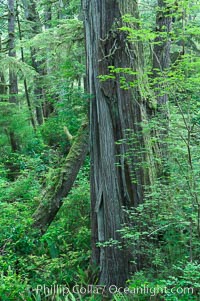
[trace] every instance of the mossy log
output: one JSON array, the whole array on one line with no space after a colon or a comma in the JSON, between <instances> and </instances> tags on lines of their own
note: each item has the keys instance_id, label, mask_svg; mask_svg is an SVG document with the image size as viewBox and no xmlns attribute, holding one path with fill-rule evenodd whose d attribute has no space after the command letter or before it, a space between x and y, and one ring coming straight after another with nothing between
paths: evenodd
<instances>
[{"instance_id":1,"label":"mossy log","mask_svg":"<svg viewBox=\"0 0 200 301\"><path fill-rule=\"evenodd\" d=\"M57 180L55 182L45 193L43 198L40 203L33 215L34 222L33 223L33 227L38 228L43 234L47 230L49 226L54 219L57 213L61 207L63 203L63 199L67 196L71 189L88 151L88 124L85 122L80 128L76 137L66 158Z\"/></svg>"}]
</instances>

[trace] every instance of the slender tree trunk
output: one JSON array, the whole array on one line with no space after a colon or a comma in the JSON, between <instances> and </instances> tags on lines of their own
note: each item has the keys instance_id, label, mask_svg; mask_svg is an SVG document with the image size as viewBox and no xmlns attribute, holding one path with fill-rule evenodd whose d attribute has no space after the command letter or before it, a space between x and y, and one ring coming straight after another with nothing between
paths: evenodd
<instances>
[{"instance_id":1,"label":"slender tree trunk","mask_svg":"<svg viewBox=\"0 0 200 301\"><path fill-rule=\"evenodd\" d=\"M7 88L4 75L3 73L0 73L0 101L5 101L5 96L7 92Z\"/></svg>"},{"instance_id":2,"label":"slender tree trunk","mask_svg":"<svg viewBox=\"0 0 200 301\"><path fill-rule=\"evenodd\" d=\"M9 9L8 16L8 33L9 37L8 44L8 53L10 57L16 57L15 44L15 1L13 0L8 0L8 11ZM15 103L17 102L16 95L18 94L18 90L17 77L15 73L11 70L9 70L9 93L10 97L9 98L10 102Z\"/></svg>"},{"instance_id":3,"label":"slender tree trunk","mask_svg":"<svg viewBox=\"0 0 200 301\"><path fill-rule=\"evenodd\" d=\"M44 118L48 118L54 111L54 107L52 102L50 102L47 98L47 92L44 86L43 93L43 99L44 97L43 106L43 112ZM46 4L45 7L44 17L45 25L45 29L47 30L52 27L51 26L52 15L51 4ZM49 76L47 75L51 73L51 60L49 56L49 52L52 50L47 48L46 51L46 59L44 71L44 76ZM52 99L57 99L57 96L55 95L50 95Z\"/></svg>"},{"instance_id":4,"label":"slender tree trunk","mask_svg":"<svg viewBox=\"0 0 200 301\"><path fill-rule=\"evenodd\" d=\"M24 87L26 99L29 112L30 116L31 123L34 130L36 130L36 128L34 116L32 110L32 108L29 94L27 81L28 80L24 79ZM18 4L17 7L17 20L19 36L20 41L22 41L22 34L20 21L19 17ZM22 62L25 62L24 53L23 47L21 47L21 58Z\"/></svg>"},{"instance_id":5,"label":"slender tree trunk","mask_svg":"<svg viewBox=\"0 0 200 301\"><path fill-rule=\"evenodd\" d=\"M54 184L51 188L44 193L44 196L39 205L33 216L34 222L33 226L39 229L43 233L45 232L51 223L54 219L57 213L61 207L63 202L63 198L67 196L71 189L78 173L83 163L85 158L88 151L88 124L84 123L80 129L75 139L69 152L62 168Z\"/></svg>"},{"instance_id":6,"label":"slender tree trunk","mask_svg":"<svg viewBox=\"0 0 200 301\"><path fill-rule=\"evenodd\" d=\"M4 72L0 72L0 101L5 101L5 96L7 93L7 87L4 74L2 73ZM2 36L0 32L0 53L2 53Z\"/></svg>"},{"instance_id":7,"label":"slender tree trunk","mask_svg":"<svg viewBox=\"0 0 200 301\"><path fill-rule=\"evenodd\" d=\"M8 55L11 57L16 57L15 44L15 0L8 0ZM17 76L14 71L10 69L9 72L9 102L15 104L17 103L18 85L17 80ZM18 150L18 146L16 138L13 130L11 128L10 133L10 140L12 151L15 152Z\"/></svg>"},{"instance_id":8,"label":"slender tree trunk","mask_svg":"<svg viewBox=\"0 0 200 301\"><path fill-rule=\"evenodd\" d=\"M137 1L132 0L83 0L83 7L85 18L85 25L88 79L88 90L93 97L90 108L91 170L91 203L92 211L91 215L92 225L92 262L100 266L99 284L123 286L129 275L131 268L131 253L125 248L121 250L113 246L105 247L96 247L97 242L103 243L112 239L122 241L118 231L126 220L123 207L129 208L142 203L144 199L145 185L150 184L153 173L151 167L145 169L144 162L148 159L145 151L146 139L142 132L141 123L147 120L147 101L142 98L139 88L125 90L120 87L120 79L122 75L128 81L134 81L141 75L143 63L142 58L143 52L141 43L131 44L127 37L127 33L118 29L123 25L122 16L127 13L132 14L138 19ZM101 81L98 77L109 73L109 65L118 68L133 68L133 71L138 71L136 76L123 73L117 74L115 79ZM116 144L120 139L121 143Z\"/></svg>"},{"instance_id":9,"label":"slender tree trunk","mask_svg":"<svg viewBox=\"0 0 200 301\"><path fill-rule=\"evenodd\" d=\"M44 74L43 61L38 61L36 60L36 56L37 50L32 47L31 49L31 53L32 65L39 75L39 78L36 79L34 90L35 100L35 104L36 118L37 122L39 125L43 124L44 120L42 105L43 95L43 88L41 83ZM36 9L36 4L35 0L31 0L28 2L24 0L22 0L24 7L26 20L28 21L28 25L31 26L31 30L29 32L30 37L34 36L42 31L42 26L38 13Z\"/></svg>"},{"instance_id":10,"label":"slender tree trunk","mask_svg":"<svg viewBox=\"0 0 200 301\"><path fill-rule=\"evenodd\" d=\"M158 0L158 9L156 17L156 31L157 37L156 37L154 46L153 51L153 67L154 77L160 76L162 77L163 76L163 72L167 70L169 68L170 64L170 54L171 40L169 36L170 33L172 28L172 13L169 6L167 6L166 2L163 0ZM168 99L168 95L166 94L161 93L163 89L163 85L160 85L160 89L156 89L157 93L157 101L159 106L165 105L167 103ZM169 34L166 36L162 35L165 33Z\"/></svg>"},{"instance_id":11,"label":"slender tree trunk","mask_svg":"<svg viewBox=\"0 0 200 301\"><path fill-rule=\"evenodd\" d=\"M157 165L157 175L165 181L169 175L169 170L167 161L168 155L168 148L166 140L168 136L169 124L169 116L167 107L168 97L168 93L163 93L166 89L166 85L165 81L166 77L166 73L170 66L170 53L171 43L170 34L172 27L172 10L169 4L168 4L163 0L158 0L158 8L156 16L156 31L157 35L153 49L153 77L161 80L155 86L155 90L154 88L157 104L156 111L152 111L153 116L157 116L158 124L157 128L153 134L158 140L157 148L155 152L160 158L157 162L161 161Z\"/></svg>"}]
</instances>

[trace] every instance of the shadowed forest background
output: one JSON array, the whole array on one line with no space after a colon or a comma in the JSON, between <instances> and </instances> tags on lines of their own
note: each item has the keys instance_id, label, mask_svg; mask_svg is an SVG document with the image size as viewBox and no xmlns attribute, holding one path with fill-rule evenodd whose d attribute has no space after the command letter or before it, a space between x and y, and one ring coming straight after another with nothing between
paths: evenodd
<instances>
[{"instance_id":1,"label":"shadowed forest background","mask_svg":"<svg viewBox=\"0 0 200 301\"><path fill-rule=\"evenodd\" d=\"M200 301L200 79L200 0L81 0L0 0L0 232L0 301L82 300L191 301ZM92 292L86 289L92 284ZM63 297L63 287L67 292Z\"/></svg>"}]
</instances>

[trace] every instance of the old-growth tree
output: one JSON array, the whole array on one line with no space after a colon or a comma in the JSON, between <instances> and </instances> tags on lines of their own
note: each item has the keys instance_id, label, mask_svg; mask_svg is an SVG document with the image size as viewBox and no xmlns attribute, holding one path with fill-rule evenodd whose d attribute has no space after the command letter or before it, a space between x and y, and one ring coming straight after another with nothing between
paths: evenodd
<instances>
[{"instance_id":1,"label":"old-growth tree","mask_svg":"<svg viewBox=\"0 0 200 301\"><path fill-rule=\"evenodd\" d=\"M115 66L115 68L133 68L139 75L132 76L121 74L127 80L137 80L142 68L142 45L139 43L132 45L127 38L127 33L118 29L123 25L122 16L126 13L130 12L138 19L137 1L98 0L90 1L86 0L82 2L85 15L86 46L87 52L88 84L89 91L92 96L90 111L91 129L91 168L92 236L93 252L92 261L100 266L100 277L99 282L108 285L114 284L123 285L127 279L130 271L130 255L128 250L120 250L113 246L97 248L96 242L103 243L111 239L120 240L119 230L125 218L122 207L136 206L144 200L144 185L150 182L149 174L137 164L143 159L137 150L144 147L145 143L141 130L141 122L146 119L146 108L149 104L142 98L138 88L125 90L120 87L120 73L114 80L101 81L98 77L109 73L109 66ZM130 144L124 142L134 133L136 140ZM136 149L128 159L127 155L131 147ZM124 140L120 145L115 144L119 140Z\"/></svg>"},{"instance_id":2,"label":"old-growth tree","mask_svg":"<svg viewBox=\"0 0 200 301\"><path fill-rule=\"evenodd\" d=\"M154 115L157 105L152 105L152 100L142 90L140 86L144 85L143 78L143 61L144 57L142 44L139 40L132 43L128 37L128 33L119 29L126 25L123 21L123 15L128 13L135 17L135 21L133 25L133 30L139 30L137 1L123 0L83 0L83 6L85 18L86 45L88 77L88 90L92 97L90 108L91 157L91 205L92 211L91 215L92 223L92 262L100 266L100 272L99 283L109 285L114 284L123 286L131 270L131 252L125 248L120 250L111 244L106 247L102 244L112 239L121 241L119 231L126 218L122 207L136 206L144 201L145 187L151 185L155 175L154 166L152 158L153 152L149 143L149 136L143 132L142 125L148 122L149 118ZM161 72L169 66L169 43L161 37L158 46L154 46L153 65L155 69L158 64ZM171 19L166 17L160 10L157 17L158 31L169 31ZM154 95L157 103L166 102L166 96ZM114 70L115 76L108 76L110 67ZM134 82L134 89L125 84ZM164 6L164 2L160 1L159 5L160 9ZM137 258L138 266L140 266L139 258ZM101 244L97 248L97 242ZM167 60L164 59L167 54Z\"/></svg>"}]
</instances>

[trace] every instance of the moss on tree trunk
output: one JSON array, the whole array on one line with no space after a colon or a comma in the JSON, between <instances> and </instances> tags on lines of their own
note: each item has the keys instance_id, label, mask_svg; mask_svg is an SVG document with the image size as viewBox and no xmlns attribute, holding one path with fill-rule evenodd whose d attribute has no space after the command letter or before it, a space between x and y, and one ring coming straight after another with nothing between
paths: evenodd
<instances>
[{"instance_id":1,"label":"moss on tree trunk","mask_svg":"<svg viewBox=\"0 0 200 301\"><path fill-rule=\"evenodd\" d=\"M45 194L38 207L33 215L34 222L32 226L39 229L43 234L47 229L48 227L54 219L56 215L63 203L63 199L67 196L71 189L78 173L83 163L85 158L88 151L88 124L84 123L79 130L77 135L74 141L63 165L59 175L54 184L51 188L47 190Z\"/></svg>"}]
</instances>

